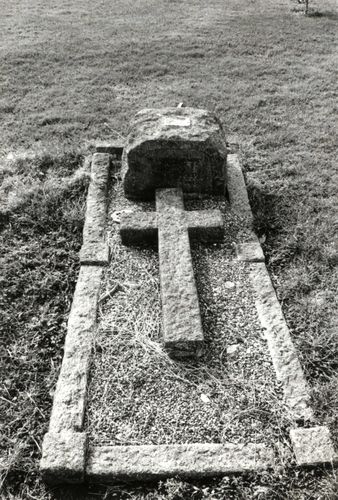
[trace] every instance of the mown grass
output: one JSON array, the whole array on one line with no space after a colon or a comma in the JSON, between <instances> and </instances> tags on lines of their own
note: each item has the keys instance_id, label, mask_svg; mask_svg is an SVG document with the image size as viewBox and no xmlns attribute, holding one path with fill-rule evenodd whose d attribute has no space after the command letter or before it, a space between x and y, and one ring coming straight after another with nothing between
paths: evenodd
<instances>
[{"instance_id":1,"label":"mown grass","mask_svg":"<svg viewBox=\"0 0 338 500\"><path fill-rule=\"evenodd\" d=\"M41 437L47 426L53 389L61 359L66 319L74 284L81 233L85 176L67 180L81 163L81 154L91 148L95 140L125 136L131 114L144 107L174 105L180 102L216 111L228 132L238 135L244 167L250 177L250 192L258 232L264 242L269 268L313 391L313 400L319 422L330 425L337 445L337 343L335 339L337 299L337 136L335 132L337 109L337 7L332 0L309 3L314 15L306 17L292 10L297 6L295 2L232 0L188 1L159 0L77 2L73 0L20 0L16 2L0 1L0 112L2 184L1 199L2 303L2 444L3 498L67 498L68 492L48 492L40 482L37 467ZM172 481L147 488L117 488L78 492L80 498L107 498L336 498L338 494L334 472L283 470L272 476L229 478L203 485Z\"/></svg>"},{"instance_id":2,"label":"mown grass","mask_svg":"<svg viewBox=\"0 0 338 500\"><path fill-rule=\"evenodd\" d=\"M45 154L24 161L18 160L12 165L13 183L20 178L23 187L28 176L31 189L18 193L18 199L2 207L2 224L0 236L2 273L0 280L1 296L0 305L2 312L0 325L1 331L1 391L0 396L1 420L1 436L0 487L9 483L9 491L22 491L24 499L29 491L34 491L37 478L37 462L39 458L41 440L49 418L50 404L62 356L66 320L77 271L78 251L80 246L87 177L82 170L75 171L82 162L82 157L73 153L55 157ZM6 181L11 179L10 172L6 172Z\"/></svg>"}]
</instances>

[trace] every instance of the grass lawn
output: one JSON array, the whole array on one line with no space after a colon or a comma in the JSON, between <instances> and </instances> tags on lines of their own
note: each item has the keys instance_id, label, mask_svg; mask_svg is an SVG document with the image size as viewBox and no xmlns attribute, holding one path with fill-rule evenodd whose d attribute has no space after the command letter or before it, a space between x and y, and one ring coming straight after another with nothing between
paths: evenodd
<instances>
[{"instance_id":1,"label":"grass lawn","mask_svg":"<svg viewBox=\"0 0 338 500\"><path fill-rule=\"evenodd\" d=\"M176 105L182 101L191 106L207 108L218 114L228 134L237 134L259 235L262 241L272 277L311 389L318 423L329 425L338 447L337 418L337 362L338 213L337 208L338 173L337 154L338 7L334 0L310 0L311 16L304 16L297 1L247 0L132 0L56 1L47 0L0 0L0 182L1 314L0 473L1 499L34 499L71 498L75 491L49 491L39 480L38 464L42 437L47 428L53 393L62 357L65 326L77 274L87 177L82 161L97 139L125 138L130 117L140 108ZM273 474L227 478L202 484L171 481L150 486L105 488L78 492L79 498L207 499L333 499L338 497L337 479L334 471L302 471L285 468Z\"/></svg>"}]
</instances>

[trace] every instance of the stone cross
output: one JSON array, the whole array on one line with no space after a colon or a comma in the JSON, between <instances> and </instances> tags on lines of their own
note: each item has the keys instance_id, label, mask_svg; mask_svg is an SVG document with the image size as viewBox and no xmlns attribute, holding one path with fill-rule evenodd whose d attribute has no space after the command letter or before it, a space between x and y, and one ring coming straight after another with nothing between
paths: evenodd
<instances>
[{"instance_id":1,"label":"stone cross","mask_svg":"<svg viewBox=\"0 0 338 500\"><path fill-rule=\"evenodd\" d=\"M217 241L223 238L223 224L220 210L200 211L184 211L183 192L193 196L204 194L211 195L225 193L226 144L221 124L213 114L207 111L193 108L164 108L162 109L146 109L139 112L131 124L122 160L122 172L125 195L129 198L137 200L156 199L156 212L137 212L125 215L121 218L120 231L122 242L127 245L142 243L147 240L158 238L164 345L173 357L199 356L203 346L203 335L198 298L192 263L189 239L199 238L206 241Z\"/></svg>"},{"instance_id":2,"label":"stone cross","mask_svg":"<svg viewBox=\"0 0 338 500\"><path fill-rule=\"evenodd\" d=\"M178 188L156 190L156 212L136 212L124 215L121 220L120 231L122 243L126 245L137 244L158 236L160 279L163 322L163 334L164 344L169 353L176 358L189 357L198 357L202 351L204 338L202 329L200 312L191 256L189 238L199 238L204 241L218 241L222 239L224 231L220 210L196 211L185 212L184 207L182 189Z\"/></svg>"}]
</instances>

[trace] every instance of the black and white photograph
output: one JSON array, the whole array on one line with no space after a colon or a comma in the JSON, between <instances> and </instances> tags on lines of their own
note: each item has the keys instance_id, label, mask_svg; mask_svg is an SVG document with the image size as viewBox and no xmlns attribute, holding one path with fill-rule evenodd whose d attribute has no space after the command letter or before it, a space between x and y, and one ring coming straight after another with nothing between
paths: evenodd
<instances>
[{"instance_id":1,"label":"black and white photograph","mask_svg":"<svg viewBox=\"0 0 338 500\"><path fill-rule=\"evenodd\" d=\"M0 0L0 500L338 500L338 0Z\"/></svg>"}]
</instances>

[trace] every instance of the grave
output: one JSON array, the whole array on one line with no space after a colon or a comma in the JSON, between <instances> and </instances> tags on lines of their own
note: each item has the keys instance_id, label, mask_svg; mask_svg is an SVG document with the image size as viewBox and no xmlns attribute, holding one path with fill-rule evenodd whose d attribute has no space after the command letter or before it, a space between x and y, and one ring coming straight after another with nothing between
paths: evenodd
<instances>
[{"instance_id":1,"label":"grave","mask_svg":"<svg viewBox=\"0 0 338 500\"><path fill-rule=\"evenodd\" d=\"M220 122L210 112L189 108L167 108L160 110L142 110L132 122L122 157L121 182L115 160L121 149L121 145L101 144L92 159L80 270L69 320L63 361L55 395L48 433L44 437L41 469L44 479L50 483L108 482L163 479L167 477L202 478L274 468L285 462L299 466L332 466L337 460L328 428L316 421L312 411L308 386L280 306L265 265L263 251L252 229L252 216L238 155L229 151ZM285 435L284 428L289 428L290 436ZM251 420L245 423L247 413Z\"/></svg>"}]
</instances>

